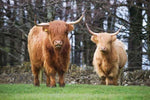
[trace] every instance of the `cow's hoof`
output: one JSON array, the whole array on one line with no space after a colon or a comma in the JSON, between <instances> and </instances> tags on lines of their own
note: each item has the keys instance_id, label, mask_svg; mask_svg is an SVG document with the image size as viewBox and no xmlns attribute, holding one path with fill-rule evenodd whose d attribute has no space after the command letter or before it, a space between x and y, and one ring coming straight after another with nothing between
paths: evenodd
<instances>
[{"instance_id":1,"label":"cow's hoof","mask_svg":"<svg viewBox=\"0 0 150 100\"><path fill-rule=\"evenodd\" d=\"M55 85L50 85L51 89L52 88L56 87L56 83Z\"/></svg>"},{"instance_id":2,"label":"cow's hoof","mask_svg":"<svg viewBox=\"0 0 150 100\"><path fill-rule=\"evenodd\" d=\"M61 84L58 85L61 87L65 87L65 83Z\"/></svg>"},{"instance_id":3,"label":"cow's hoof","mask_svg":"<svg viewBox=\"0 0 150 100\"><path fill-rule=\"evenodd\" d=\"M40 86L40 84L39 80L36 80L35 78L34 82L34 86Z\"/></svg>"},{"instance_id":4,"label":"cow's hoof","mask_svg":"<svg viewBox=\"0 0 150 100\"><path fill-rule=\"evenodd\" d=\"M50 84L46 84L47 87L50 87Z\"/></svg>"},{"instance_id":5,"label":"cow's hoof","mask_svg":"<svg viewBox=\"0 0 150 100\"><path fill-rule=\"evenodd\" d=\"M41 85L39 84L34 84L34 86L39 87Z\"/></svg>"}]
</instances>

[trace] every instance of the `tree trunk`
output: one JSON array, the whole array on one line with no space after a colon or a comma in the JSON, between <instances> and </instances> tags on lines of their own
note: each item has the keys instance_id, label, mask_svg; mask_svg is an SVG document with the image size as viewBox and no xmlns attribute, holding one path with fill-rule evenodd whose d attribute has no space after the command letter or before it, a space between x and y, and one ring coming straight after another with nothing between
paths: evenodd
<instances>
[{"instance_id":1,"label":"tree trunk","mask_svg":"<svg viewBox=\"0 0 150 100\"><path fill-rule=\"evenodd\" d=\"M9 8L11 9L11 13L9 10L8 14L7 12L10 22L8 25L12 28L9 28L9 34L11 34L10 40L10 44L8 45L10 45L10 49L9 53L11 54L9 58L9 62L11 66L13 66L15 61L13 57L14 54L15 56L15 51L14 50L15 44L13 36L15 35L15 33L14 28L12 24L15 20L15 12L14 8ZM6 2L10 5L11 5L10 1L9 0ZM16 1L14 1L14 4L16 4Z\"/></svg>"},{"instance_id":2,"label":"tree trunk","mask_svg":"<svg viewBox=\"0 0 150 100\"><path fill-rule=\"evenodd\" d=\"M3 33L1 33L0 36L0 43L2 47L0 47L0 62L0 66L3 66L3 51L1 49L3 49L3 46L2 46L4 43L4 39L3 41L4 37ZM2 29L4 21L3 20L3 10L0 6L1 10L0 8L0 29ZM3 2L1 1L3 0L0 0L0 4L1 6Z\"/></svg>"},{"instance_id":3,"label":"tree trunk","mask_svg":"<svg viewBox=\"0 0 150 100\"><path fill-rule=\"evenodd\" d=\"M116 7L115 6L111 6L110 1L111 0L108 0L108 1L110 8L108 12L108 16L107 25L108 29L107 27L107 32L112 33L110 32L114 31L115 23L115 17L111 16L113 15L116 15ZM116 0L114 0L114 4L112 5L116 5Z\"/></svg>"},{"instance_id":4,"label":"tree trunk","mask_svg":"<svg viewBox=\"0 0 150 100\"><path fill-rule=\"evenodd\" d=\"M129 9L130 23L130 31L129 35L128 48L128 68L130 71L142 69L142 18L143 20L142 15L142 10L136 7L135 6L135 5L131 5L131 3L133 1L128 0L128 4L130 5L128 8ZM139 1L141 0L136 0L135 4L136 2L136 6L142 7L142 2Z\"/></svg>"},{"instance_id":5,"label":"tree trunk","mask_svg":"<svg viewBox=\"0 0 150 100\"><path fill-rule=\"evenodd\" d=\"M147 10L146 12L147 14L147 29L146 27L147 32L147 36L146 37L148 38L146 38L148 49L147 48L148 58L150 62L150 3L149 5L150 1L150 0L146 0L147 2L146 6Z\"/></svg>"},{"instance_id":6,"label":"tree trunk","mask_svg":"<svg viewBox=\"0 0 150 100\"><path fill-rule=\"evenodd\" d=\"M80 57L80 53L81 49L80 45L81 39L81 34L79 26L80 23L79 22L76 26L75 31L74 29L75 37L75 65L76 63L79 67L80 63L80 59L81 61ZM78 12L82 12L82 8L79 6L78 5L82 3L82 1L78 1L76 4L77 8L76 9L76 15L79 16ZM75 3L75 2L74 1L74 3ZM73 13L73 12L72 11L72 13ZM77 18L76 17L76 19L77 19Z\"/></svg>"}]
</instances>

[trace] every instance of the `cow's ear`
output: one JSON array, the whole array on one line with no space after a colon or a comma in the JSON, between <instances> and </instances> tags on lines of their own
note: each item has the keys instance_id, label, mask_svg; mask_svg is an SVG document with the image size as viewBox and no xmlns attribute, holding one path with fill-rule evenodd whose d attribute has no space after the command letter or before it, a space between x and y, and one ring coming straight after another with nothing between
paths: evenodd
<instances>
[{"instance_id":1,"label":"cow's ear","mask_svg":"<svg viewBox=\"0 0 150 100\"><path fill-rule=\"evenodd\" d=\"M43 31L48 33L49 32L48 28L49 30L49 26L43 26L42 29L43 27Z\"/></svg>"},{"instance_id":2,"label":"cow's ear","mask_svg":"<svg viewBox=\"0 0 150 100\"><path fill-rule=\"evenodd\" d=\"M96 35L92 35L91 37L91 41L95 43L98 43L98 40Z\"/></svg>"},{"instance_id":3,"label":"cow's ear","mask_svg":"<svg viewBox=\"0 0 150 100\"><path fill-rule=\"evenodd\" d=\"M111 40L112 42L116 40L117 39L116 35L112 35L111 38Z\"/></svg>"},{"instance_id":4,"label":"cow's ear","mask_svg":"<svg viewBox=\"0 0 150 100\"><path fill-rule=\"evenodd\" d=\"M74 31L74 25L67 24L68 28L68 32L72 31L73 29Z\"/></svg>"}]
</instances>

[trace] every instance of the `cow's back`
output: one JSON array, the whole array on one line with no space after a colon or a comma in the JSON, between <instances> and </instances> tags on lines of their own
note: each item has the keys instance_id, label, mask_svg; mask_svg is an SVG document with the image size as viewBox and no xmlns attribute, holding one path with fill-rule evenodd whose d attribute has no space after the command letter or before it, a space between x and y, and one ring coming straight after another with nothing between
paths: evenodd
<instances>
[{"instance_id":1,"label":"cow's back","mask_svg":"<svg viewBox=\"0 0 150 100\"><path fill-rule=\"evenodd\" d=\"M35 66L41 67L43 63L42 58L43 58L42 54L43 56L42 52L42 49L43 39L46 34L43 33L46 33L42 31L42 27L40 27L34 26L30 31L28 37L28 48L31 64L33 64Z\"/></svg>"},{"instance_id":2,"label":"cow's back","mask_svg":"<svg viewBox=\"0 0 150 100\"><path fill-rule=\"evenodd\" d=\"M114 44L115 50L117 51L119 58L119 67L121 67L121 68L125 66L123 65L125 65L127 60L127 56L124 44L119 40L117 39Z\"/></svg>"}]
</instances>

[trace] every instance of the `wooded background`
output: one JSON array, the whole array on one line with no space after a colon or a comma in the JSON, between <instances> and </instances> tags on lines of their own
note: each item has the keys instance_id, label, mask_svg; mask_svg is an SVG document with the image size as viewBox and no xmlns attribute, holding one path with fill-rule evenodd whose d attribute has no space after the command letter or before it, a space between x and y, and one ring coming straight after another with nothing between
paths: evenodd
<instances>
[{"instance_id":1,"label":"wooded background","mask_svg":"<svg viewBox=\"0 0 150 100\"><path fill-rule=\"evenodd\" d=\"M93 56L96 46L95 44L91 42L90 38L91 36L87 30L86 25L85 27L85 22L89 24L90 28L95 32L114 32L118 30L122 24L123 28L117 37L125 43L128 55L127 69L132 71L138 69L150 69L150 0L0 0L0 66L9 66L7 65L14 66L20 64L24 62L29 61L29 58L27 48L27 38L29 30L34 26L34 18L36 14L37 22L47 22L55 20L74 21L80 17L82 13L86 10L85 16L80 23L75 25L75 30L69 33L69 35L71 46L71 64L75 64L83 67L86 66L91 66L92 62Z\"/></svg>"}]
</instances>

